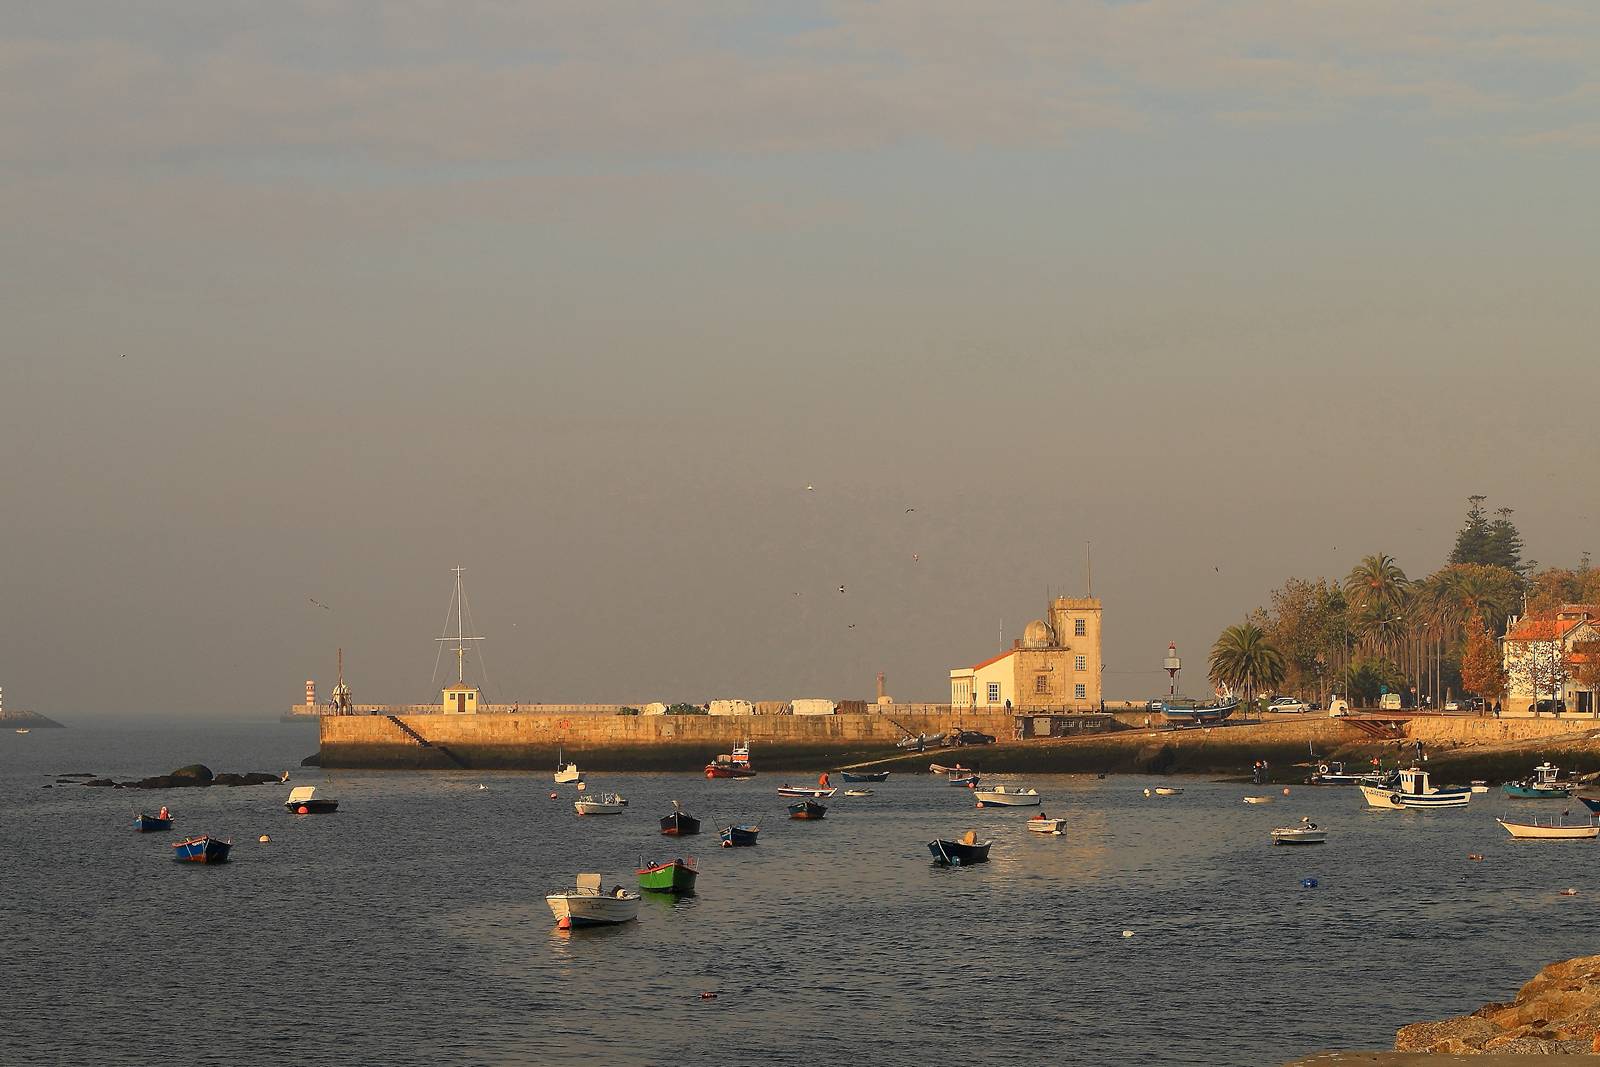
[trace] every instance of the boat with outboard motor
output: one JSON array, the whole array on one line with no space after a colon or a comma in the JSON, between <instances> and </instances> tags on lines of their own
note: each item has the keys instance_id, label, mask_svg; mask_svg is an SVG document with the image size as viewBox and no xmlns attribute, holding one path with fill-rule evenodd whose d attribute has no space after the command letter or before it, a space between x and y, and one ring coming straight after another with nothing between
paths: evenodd
<instances>
[{"instance_id":1,"label":"boat with outboard motor","mask_svg":"<svg viewBox=\"0 0 1600 1067\"><path fill-rule=\"evenodd\" d=\"M698 870L692 857L688 859L678 858L666 862L646 864L641 861L641 866L636 869L639 887L647 891L685 895L690 895L694 893Z\"/></svg>"},{"instance_id":2,"label":"boat with outboard motor","mask_svg":"<svg viewBox=\"0 0 1600 1067\"><path fill-rule=\"evenodd\" d=\"M987 862L993 841L978 842L976 832L970 830L959 839L955 840L937 839L928 843L928 847L936 863L942 866L957 867Z\"/></svg>"},{"instance_id":3,"label":"boat with outboard motor","mask_svg":"<svg viewBox=\"0 0 1600 1067\"><path fill-rule=\"evenodd\" d=\"M1026 823L1027 829L1031 832L1056 836L1063 835L1065 820L1061 818L1051 818L1041 811L1030 818Z\"/></svg>"},{"instance_id":4,"label":"boat with outboard motor","mask_svg":"<svg viewBox=\"0 0 1600 1067\"><path fill-rule=\"evenodd\" d=\"M1327 831L1319 827L1307 816L1303 816L1299 825L1275 828L1271 832L1273 845L1303 845L1322 844L1326 842Z\"/></svg>"},{"instance_id":5,"label":"boat with outboard motor","mask_svg":"<svg viewBox=\"0 0 1600 1067\"><path fill-rule=\"evenodd\" d=\"M628 801L620 794L608 791L597 796L591 795L584 795L573 803L577 815L621 814L628 805Z\"/></svg>"},{"instance_id":6,"label":"boat with outboard motor","mask_svg":"<svg viewBox=\"0 0 1600 1067\"><path fill-rule=\"evenodd\" d=\"M978 807L1011 807L1038 806L1041 802L1040 794L1033 788L1008 788L1003 784L991 789L979 789L975 791Z\"/></svg>"},{"instance_id":7,"label":"boat with outboard motor","mask_svg":"<svg viewBox=\"0 0 1600 1067\"><path fill-rule=\"evenodd\" d=\"M1467 806L1473 794L1471 788L1464 786L1437 787L1432 785L1428 771L1415 767L1398 771L1379 785L1362 783L1358 786L1370 807L1385 809L1412 808L1423 809Z\"/></svg>"},{"instance_id":8,"label":"boat with outboard motor","mask_svg":"<svg viewBox=\"0 0 1600 1067\"><path fill-rule=\"evenodd\" d=\"M576 886L546 895L546 901L557 921L557 928L562 929L599 925L611 925L636 920L641 898L640 893L618 886L609 891L603 891L601 874L595 873L584 873L576 876Z\"/></svg>"}]
</instances>

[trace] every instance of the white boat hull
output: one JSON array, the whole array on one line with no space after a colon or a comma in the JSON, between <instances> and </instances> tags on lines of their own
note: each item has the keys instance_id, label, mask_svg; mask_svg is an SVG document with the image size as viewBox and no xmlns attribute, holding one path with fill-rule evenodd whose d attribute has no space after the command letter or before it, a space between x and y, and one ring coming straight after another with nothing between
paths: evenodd
<instances>
[{"instance_id":1,"label":"white boat hull","mask_svg":"<svg viewBox=\"0 0 1600 1067\"><path fill-rule=\"evenodd\" d=\"M994 790L979 790L975 793L979 807L1001 806L1022 807L1040 805L1041 799L1037 791L1018 792Z\"/></svg>"},{"instance_id":2,"label":"white boat hull","mask_svg":"<svg viewBox=\"0 0 1600 1067\"><path fill-rule=\"evenodd\" d=\"M1572 825L1554 824L1532 824L1512 822L1502 819L1496 820L1512 837L1521 839L1564 840L1586 840L1600 837L1600 823L1589 823Z\"/></svg>"},{"instance_id":3,"label":"white boat hull","mask_svg":"<svg viewBox=\"0 0 1600 1067\"><path fill-rule=\"evenodd\" d=\"M1270 803L1274 800L1269 796L1247 796L1243 798L1244 803L1256 805Z\"/></svg>"},{"instance_id":4,"label":"white boat hull","mask_svg":"<svg viewBox=\"0 0 1600 1067\"><path fill-rule=\"evenodd\" d=\"M1404 794L1394 789L1363 784L1359 787L1368 804L1373 807L1383 809L1415 808L1420 809L1462 807L1467 805L1472 795L1471 789L1443 791L1423 794Z\"/></svg>"},{"instance_id":5,"label":"white boat hull","mask_svg":"<svg viewBox=\"0 0 1600 1067\"><path fill-rule=\"evenodd\" d=\"M1048 835L1061 835L1064 831L1064 819L1043 819L1035 818L1028 820L1027 824L1028 831Z\"/></svg>"},{"instance_id":6,"label":"white boat hull","mask_svg":"<svg viewBox=\"0 0 1600 1067\"><path fill-rule=\"evenodd\" d=\"M821 799L832 798L837 792L836 788L789 787L784 786L777 790L778 795L791 798L802 798Z\"/></svg>"},{"instance_id":7,"label":"white boat hull","mask_svg":"<svg viewBox=\"0 0 1600 1067\"><path fill-rule=\"evenodd\" d=\"M637 919L641 897L636 893L626 893L622 896L566 892L547 895L546 900L560 928L619 924Z\"/></svg>"},{"instance_id":8,"label":"white boat hull","mask_svg":"<svg viewBox=\"0 0 1600 1067\"><path fill-rule=\"evenodd\" d=\"M583 781L583 776L576 764L569 764L554 772L554 784L571 784Z\"/></svg>"},{"instance_id":9,"label":"white boat hull","mask_svg":"<svg viewBox=\"0 0 1600 1067\"><path fill-rule=\"evenodd\" d=\"M1272 831L1273 844L1278 845L1309 845L1326 843L1327 831L1318 829L1310 830L1298 828L1280 828Z\"/></svg>"},{"instance_id":10,"label":"white boat hull","mask_svg":"<svg viewBox=\"0 0 1600 1067\"><path fill-rule=\"evenodd\" d=\"M625 809L625 805L620 803L612 803L580 800L573 803L575 810L579 815L610 814L621 814Z\"/></svg>"}]
</instances>

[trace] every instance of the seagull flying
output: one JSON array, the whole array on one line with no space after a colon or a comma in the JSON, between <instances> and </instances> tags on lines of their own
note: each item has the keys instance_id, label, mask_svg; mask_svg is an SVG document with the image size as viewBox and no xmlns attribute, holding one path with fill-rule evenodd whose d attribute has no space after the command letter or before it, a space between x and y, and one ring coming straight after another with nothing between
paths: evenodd
<instances>
[{"instance_id":1,"label":"seagull flying","mask_svg":"<svg viewBox=\"0 0 1600 1067\"><path fill-rule=\"evenodd\" d=\"M329 606L321 603L314 598L308 597L308 601L314 605L326 610L332 610Z\"/></svg>"}]
</instances>

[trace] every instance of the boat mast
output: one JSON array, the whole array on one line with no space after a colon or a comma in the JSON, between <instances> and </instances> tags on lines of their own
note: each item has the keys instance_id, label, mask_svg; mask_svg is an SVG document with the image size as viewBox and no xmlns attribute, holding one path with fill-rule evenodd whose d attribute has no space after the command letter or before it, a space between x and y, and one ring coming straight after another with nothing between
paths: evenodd
<instances>
[{"instance_id":1,"label":"boat mast","mask_svg":"<svg viewBox=\"0 0 1600 1067\"><path fill-rule=\"evenodd\" d=\"M435 639L440 642L455 641L454 650L458 660L458 685L464 685L464 662L467 651L466 642L485 640L479 636L467 636L464 631L464 596L462 578L464 567L456 566L453 570L456 578L452 600L452 608L457 620L457 632L453 639L448 635ZM445 627L448 629L448 616Z\"/></svg>"}]
</instances>

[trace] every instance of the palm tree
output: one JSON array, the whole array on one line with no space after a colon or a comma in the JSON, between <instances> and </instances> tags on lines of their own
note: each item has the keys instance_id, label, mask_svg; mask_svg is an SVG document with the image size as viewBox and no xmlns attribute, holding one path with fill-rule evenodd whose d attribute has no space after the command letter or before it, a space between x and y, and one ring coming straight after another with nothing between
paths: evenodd
<instances>
[{"instance_id":1,"label":"palm tree","mask_svg":"<svg viewBox=\"0 0 1600 1067\"><path fill-rule=\"evenodd\" d=\"M1209 673L1212 681L1243 691L1247 701L1253 700L1257 692L1269 690L1282 682L1286 673L1285 659L1280 650L1273 645L1262 630L1254 624L1248 622L1232 626L1223 631L1212 648L1209 659Z\"/></svg>"},{"instance_id":2,"label":"palm tree","mask_svg":"<svg viewBox=\"0 0 1600 1067\"><path fill-rule=\"evenodd\" d=\"M1381 553L1365 557L1344 580L1344 591L1352 610L1354 629L1373 649L1386 652L1395 647L1404 632L1404 611L1407 606L1407 591L1411 583L1392 557Z\"/></svg>"}]
</instances>

